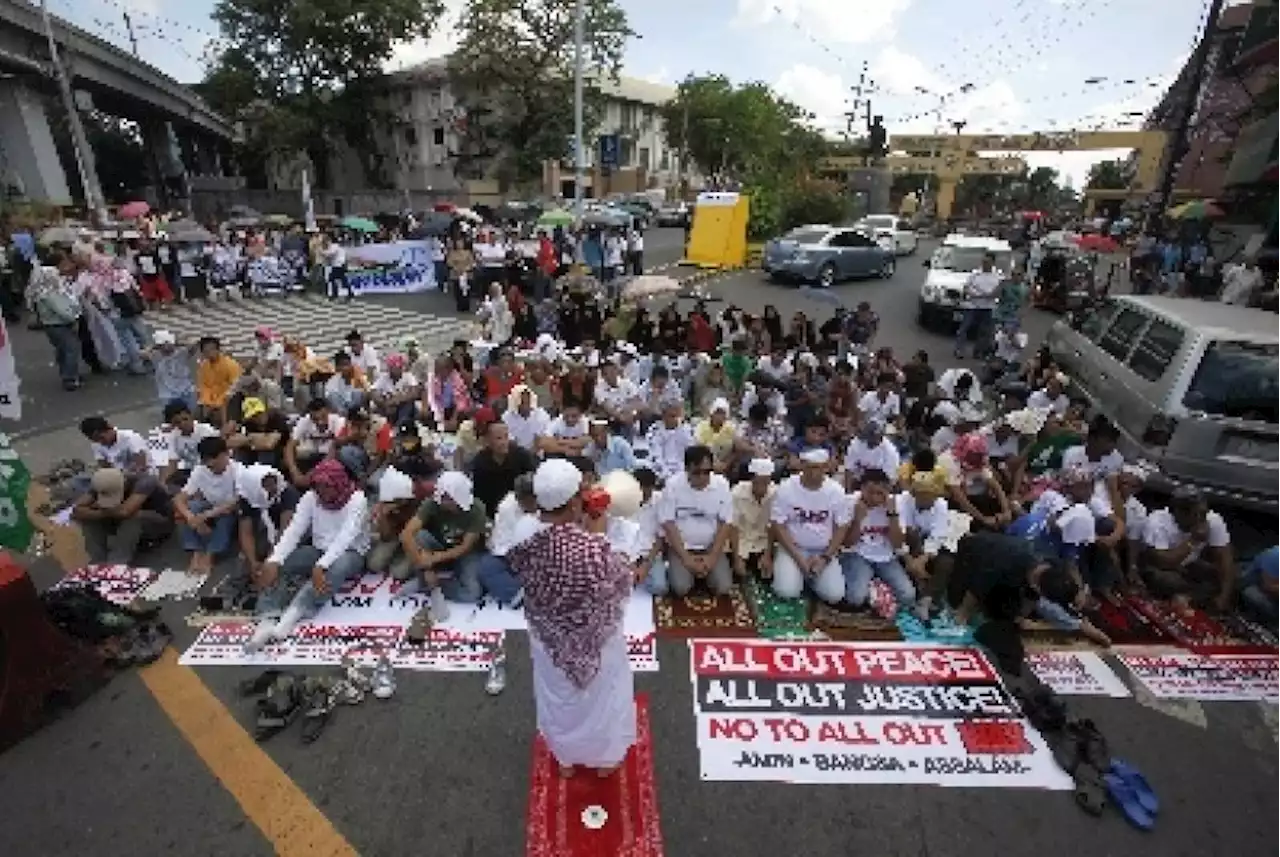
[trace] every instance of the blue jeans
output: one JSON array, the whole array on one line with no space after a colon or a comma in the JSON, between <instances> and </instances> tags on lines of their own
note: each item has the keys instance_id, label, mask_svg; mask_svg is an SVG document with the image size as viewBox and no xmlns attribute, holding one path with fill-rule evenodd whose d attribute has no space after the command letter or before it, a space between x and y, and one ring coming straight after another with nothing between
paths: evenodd
<instances>
[{"instance_id":1,"label":"blue jeans","mask_svg":"<svg viewBox=\"0 0 1280 857\"><path fill-rule=\"evenodd\" d=\"M522 587L505 558L482 552L476 565L478 582L483 590L495 601L504 606L510 605L520 591Z\"/></svg>"},{"instance_id":2,"label":"blue jeans","mask_svg":"<svg viewBox=\"0 0 1280 857\"><path fill-rule=\"evenodd\" d=\"M55 361L61 381L65 384L77 383L80 379L80 366L81 344L76 325L53 325L42 328L55 351Z\"/></svg>"},{"instance_id":3,"label":"blue jeans","mask_svg":"<svg viewBox=\"0 0 1280 857\"><path fill-rule=\"evenodd\" d=\"M896 558L880 562L871 561L855 553L843 553L840 560L846 586L845 598L852 605L861 606L870 599L870 584L873 577L879 578L890 588L901 610L914 605L916 594L915 587L910 577L901 564Z\"/></svg>"},{"instance_id":4,"label":"blue jeans","mask_svg":"<svg viewBox=\"0 0 1280 857\"><path fill-rule=\"evenodd\" d=\"M1082 624L1081 619L1069 610L1056 602L1042 596L1035 601L1033 608L1033 614L1039 619L1051 625L1058 630L1077 632Z\"/></svg>"},{"instance_id":5,"label":"blue jeans","mask_svg":"<svg viewBox=\"0 0 1280 857\"><path fill-rule=\"evenodd\" d=\"M324 552L310 544L303 544L293 550L281 565L277 581L258 594L257 613L278 612L284 605L283 600L287 592L296 584L303 583L289 604L301 607L307 617L314 615L328 600L331 596L318 594L311 581L311 573ZM349 550L342 553L326 570L325 576L330 592L335 592L349 580L361 574L365 566L365 556Z\"/></svg>"},{"instance_id":6,"label":"blue jeans","mask_svg":"<svg viewBox=\"0 0 1280 857\"><path fill-rule=\"evenodd\" d=\"M178 393L162 390L158 391L159 402L162 410L166 406L172 401L179 400L185 403L192 414L196 413L198 403L196 393L194 389Z\"/></svg>"},{"instance_id":7,"label":"blue jeans","mask_svg":"<svg viewBox=\"0 0 1280 857\"><path fill-rule=\"evenodd\" d=\"M140 374L146 371L146 367L142 359L141 352L149 346L149 331L142 317L138 316L127 318L117 316L112 319L113 324L124 352L125 363L129 371L135 374Z\"/></svg>"},{"instance_id":8,"label":"blue jeans","mask_svg":"<svg viewBox=\"0 0 1280 857\"><path fill-rule=\"evenodd\" d=\"M485 554L481 552L472 552L455 561L449 566L432 569L440 576L440 586L447 600L458 603L473 604L479 601L483 592L480 580L480 567ZM417 546L430 551L440 551L447 549L427 531L421 529L416 537Z\"/></svg>"},{"instance_id":9,"label":"blue jeans","mask_svg":"<svg viewBox=\"0 0 1280 857\"><path fill-rule=\"evenodd\" d=\"M668 566L664 557L658 556L651 564L644 579L640 584L641 588L652 595L658 597L667 595L669 591L668 574Z\"/></svg>"},{"instance_id":10,"label":"blue jeans","mask_svg":"<svg viewBox=\"0 0 1280 857\"><path fill-rule=\"evenodd\" d=\"M985 334L989 333L990 326L989 321L993 310L978 308L964 309L962 319L956 333L954 348L956 353L962 353L970 333L975 327Z\"/></svg>"},{"instance_id":11,"label":"blue jeans","mask_svg":"<svg viewBox=\"0 0 1280 857\"><path fill-rule=\"evenodd\" d=\"M191 552L207 553L215 556L223 554L229 550L236 531L237 517L234 511L207 521L210 531L209 535L202 535L184 522L180 526L181 541L184 549ZM200 498L189 500L188 507L191 512L198 515L212 508L211 504Z\"/></svg>"}]
</instances>

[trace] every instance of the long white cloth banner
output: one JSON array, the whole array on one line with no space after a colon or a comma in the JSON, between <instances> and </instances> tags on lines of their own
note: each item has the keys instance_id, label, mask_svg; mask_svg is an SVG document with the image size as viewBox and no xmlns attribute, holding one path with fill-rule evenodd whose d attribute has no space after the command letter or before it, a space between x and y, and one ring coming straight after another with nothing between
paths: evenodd
<instances>
[{"instance_id":1,"label":"long white cloth banner","mask_svg":"<svg viewBox=\"0 0 1280 857\"><path fill-rule=\"evenodd\" d=\"M356 294L399 294L423 292L438 289L433 266L419 268L393 268L385 270L357 271L349 271L346 278Z\"/></svg>"},{"instance_id":2,"label":"long white cloth banner","mask_svg":"<svg viewBox=\"0 0 1280 857\"><path fill-rule=\"evenodd\" d=\"M1068 790L1072 780L1059 768L1042 737L1025 719L981 650L955 647L879 644L791 643L764 641L690 640L694 705L702 780L719 781L767 781L814 784L931 784L945 786L1015 787Z\"/></svg>"},{"instance_id":3,"label":"long white cloth banner","mask_svg":"<svg viewBox=\"0 0 1280 857\"><path fill-rule=\"evenodd\" d=\"M428 242L424 240L404 240L394 242L376 243L344 247L349 266L354 268L360 265L386 265L410 268L432 267L431 251Z\"/></svg>"},{"instance_id":4,"label":"long white cloth banner","mask_svg":"<svg viewBox=\"0 0 1280 857\"><path fill-rule=\"evenodd\" d=\"M1055 692L1062 695L1082 695L1121 698L1129 697L1131 693L1124 683L1107 665L1100 655L1094 652L1053 651L1047 652L1027 652L1025 662L1042 682Z\"/></svg>"},{"instance_id":5,"label":"long white cloth banner","mask_svg":"<svg viewBox=\"0 0 1280 857\"><path fill-rule=\"evenodd\" d=\"M222 623L205 626L195 643L183 654L180 663L191 666L339 664L346 655L368 660L386 651L395 666L411 669L485 670L506 632L528 629L523 611L506 609L493 604L474 606L451 604L449 618L437 624L425 647L408 643L403 637L413 614L427 603L425 594L404 591L403 585L381 575L368 575L342 588L313 618L302 623L290 639L276 643L253 655L242 651L253 629L245 623ZM626 606L624 624L633 670L646 672L658 670L651 595L636 592Z\"/></svg>"},{"instance_id":6,"label":"long white cloth banner","mask_svg":"<svg viewBox=\"0 0 1280 857\"><path fill-rule=\"evenodd\" d=\"M1192 653L1173 653L1151 654L1126 653L1118 655L1119 659L1153 696L1164 699L1184 699L1206 701L1273 701L1280 697L1280 673L1276 654L1204 655Z\"/></svg>"}]
</instances>

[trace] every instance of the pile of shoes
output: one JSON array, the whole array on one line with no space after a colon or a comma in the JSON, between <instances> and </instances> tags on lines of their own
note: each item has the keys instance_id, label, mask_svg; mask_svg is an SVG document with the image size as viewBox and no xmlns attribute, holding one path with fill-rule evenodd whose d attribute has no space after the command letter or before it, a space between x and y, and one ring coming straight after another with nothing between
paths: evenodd
<instances>
[{"instance_id":1,"label":"pile of shoes","mask_svg":"<svg viewBox=\"0 0 1280 857\"><path fill-rule=\"evenodd\" d=\"M1092 720L1085 718L1071 718L1065 703L1053 690L1042 683L1031 670L1022 665L1016 673L1002 668L1002 677L1006 686L1018 702L1025 717L1043 736L1059 766L1073 778L1075 784L1074 795L1077 806L1090 815L1101 816L1110 800L1132 825L1144 830L1151 830L1159 810L1158 799L1144 776L1130 764L1112 757L1107 740Z\"/></svg>"},{"instance_id":2,"label":"pile of shoes","mask_svg":"<svg viewBox=\"0 0 1280 857\"><path fill-rule=\"evenodd\" d=\"M255 740L262 742L285 730L297 719L302 719L301 740L303 744L312 744L318 739L339 705L358 705L370 694L379 699L389 699L394 695L396 687L394 671L388 659L384 655L372 670L366 670L345 659L337 675L301 676L288 672L270 669L241 684L240 692L243 697L256 699Z\"/></svg>"},{"instance_id":3,"label":"pile of shoes","mask_svg":"<svg viewBox=\"0 0 1280 857\"><path fill-rule=\"evenodd\" d=\"M49 487L49 500L36 510L37 514L47 517L51 516L56 510L69 505L74 502L83 490L77 482L77 478L86 475L88 471L87 465L79 459L66 459L55 462L46 476L39 480Z\"/></svg>"},{"instance_id":4,"label":"pile of shoes","mask_svg":"<svg viewBox=\"0 0 1280 857\"><path fill-rule=\"evenodd\" d=\"M108 601L89 585L71 585L46 591L41 597L46 613L53 624L72 637L98 646L106 662L112 666L123 667L149 664L158 659L173 638L172 632L167 625L160 621L158 608L152 604L137 601L125 607Z\"/></svg>"}]
</instances>

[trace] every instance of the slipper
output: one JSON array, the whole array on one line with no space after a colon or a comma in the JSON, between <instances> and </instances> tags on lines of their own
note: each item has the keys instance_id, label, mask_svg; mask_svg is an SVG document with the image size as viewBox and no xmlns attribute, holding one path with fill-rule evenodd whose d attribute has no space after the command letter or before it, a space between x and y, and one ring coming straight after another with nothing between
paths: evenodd
<instances>
[{"instance_id":1,"label":"slipper","mask_svg":"<svg viewBox=\"0 0 1280 857\"><path fill-rule=\"evenodd\" d=\"M255 678L242 681L238 687L240 696L245 697L259 696L265 693L280 675L282 671L274 669L269 669L264 671Z\"/></svg>"},{"instance_id":2,"label":"slipper","mask_svg":"<svg viewBox=\"0 0 1280 857\"><path fill-rule=\"evenodd\" d=\"M330 719L336 704L336 699L327 687L321 685L314 688L306 701L301 730L301 739L303 744L310 744L317 740Z\"/></svg>"},{"instance_id":3,"label":"slipper","mask_svg":"<svg viewBox=\"0 0 1280 857\"><path fill-rule=\"evenodd\" d=\"M1154 818L1144 807L1138 797L1137 790L1125 779L1113 773L1107 773L1104 778L1109 796L1118 806L1121 812L1130 823L1142 830L1151 830L1154 825Z\"/></svg>"},{"instance_id":4,"label":"slipper","mask_svg":"<svg viewBox=\"0 0 1280 857\"><path fill-rule=\"evenodd\" d=\"M1118 759L1113 758L1110 773L1119 777L1128 783L1133 789L1138 802L1148 814L1154 816L1159 813L1159 801L1157 796L1144 775L1128 763Z\"/></svg>"},{"instance_id":5,"label":"slipper","mask_svg":"<svg viewBox=\"0 0 1280 857\"><path fill-rule=\"evenodd\" d=\"M1077 806L1087 813L1094 816L1101 816L1107 804L1108 788L1103 776L1089 764L1079 764L1072 774L1075 784L1074 796Z\"/></svg>"}]
</instances>

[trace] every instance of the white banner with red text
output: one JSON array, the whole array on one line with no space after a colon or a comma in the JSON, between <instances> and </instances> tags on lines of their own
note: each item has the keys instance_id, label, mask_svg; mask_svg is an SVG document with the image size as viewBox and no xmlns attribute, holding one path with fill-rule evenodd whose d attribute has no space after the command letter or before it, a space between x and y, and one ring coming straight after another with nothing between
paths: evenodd
<instances>
[{"instance_id":1,"label":"white banner with red text","mask_svg":"<svg viewBox=\"0 0 1280 857\"><path fill-rule=\"evenodd\" d=\"M1039 680L1060 695L1079 695L1124 698L1131 695L1127 686L1107 665L1098 653L1084 651L1045 651L1025 653L1025 662L1033 671Z\"/></svg>"},{"instance_id":2,"label":"white banner with red text","mask_svg":"<svg viewBox=\"0 0 1280 857\"><path fill-rule=\"evenodd\" d=\"M794 643L742 640L691 640L690 645L695 714L702 780L716 781L766 781L814 784L930 784L946 786L1011 787L1070 790L1072 780L1059 768L1039 733L1027 722L984 654L973 648L873 643Z\"/></svg>"},{"instance_id":3,"label":"white banner with red text","mask_svg":"<svg viewBox=\"0 0 1280 857\"><path fill-rule=\"evenodd\" d=\"M1209 701L1275 701L1280 695L1280 673L1276 654L1204 655L1186 652L1146 654L1127 652L1116 656L1155 698Z\"/></svg>"}]
</instances>

